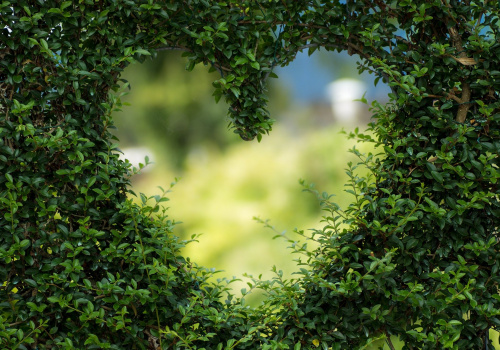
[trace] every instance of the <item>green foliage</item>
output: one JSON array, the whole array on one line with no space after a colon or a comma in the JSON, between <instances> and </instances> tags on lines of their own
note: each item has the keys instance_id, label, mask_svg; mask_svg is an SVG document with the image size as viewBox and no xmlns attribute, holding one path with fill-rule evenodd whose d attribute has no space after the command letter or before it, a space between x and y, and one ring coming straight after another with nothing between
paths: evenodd
<instances>
[{"instance_id":1,"label":"green foliage","mask_svg":"<svg viewBox=\"0 0 500 350\"><path fill-rule=\"evenodd\" d=\"M228 107L224 103L215 104L211 95L212 91L212 81L217 78L218 73L207 74L205 67L201 66L196 67L189 73L181 69L185 60L179 52L163 51L154 60L150 60L140 65L129 66L121 77L127 80L131 89L124 90L128 95L122 98L123 104L131 104L120 112L113 115L118 130L114 133L120 138L120 148L140 144L154 150L156 154L166 154L166 156L155 160L157 164L166 163L171 167L181 168L183 160L189 151L202 143L214 148L223 149L231 142L239 139L236 135L229 133L221 125L220 118L225 115Z\"/></svg>"},{"instance_id":2,"label":"green foliage","mask_svg":"<svg viewBox=\"0 0 500 350\"><path fill-rule=\"evenodd\" d=\"M403 349L488 349L488 330L500 328L500 297L498 293L499 149L498 59L500 55L498 2L445 0L376 2L286 1L110 1L3 0L0 5L0 86L1 90L0 165L0 335L2 348L226 349L289 349L293 348L364 349L384 339L392 349L391 334L405 342ZM381 155L359 155L359 164L349 165L349 189L355 201L343 210L326 194L317 194L325 210L324 228L307 237L320 246L310 251L305 244L291 243L303 266L294 280L286 280L278 270L272 282L256 279L249 283L250 290L260 288L268 293L266 303L254 310L229 294L223 303L227 284L206 282L211 272L196 267L177 253L184 244L171 233L175 224L160 207L165 196L141 197L142 205L135 205L126 197L131 173L129 165L119 160L109 129L113 127L111 113L122 104L113 92L119 90L120 74L130 62L141 61L162 47L184 50L190 70L198 63L208 64L222 76L214 83L216 100L223 96L229 105L229 123L244 140L260 139L273 125L266 109L265 84L275 65L287 65L299 50L323 48L360 55L360 71L369 70L391 85L390 105L373 104L372 136L356 133L352 136L379 146ZM355 171L358 166L367 167L369 174L363 177Z\"/></svg>"}]
</instances>

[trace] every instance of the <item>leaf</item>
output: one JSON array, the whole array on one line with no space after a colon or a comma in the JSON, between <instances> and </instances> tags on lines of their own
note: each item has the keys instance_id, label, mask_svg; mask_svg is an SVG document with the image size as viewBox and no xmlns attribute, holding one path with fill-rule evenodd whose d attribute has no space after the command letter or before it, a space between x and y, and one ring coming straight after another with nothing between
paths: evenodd
<instances>
[{"instance_id":1,"label":"leaf","mask_svg":"<svg viewBox=\"0 0 500 350\"><path fill-rule=\"evenodd\" d=\"M235 62L235 64L236 66L246 64L248 62L248 58L244 57L238 57Z\"/></svg>"},{"instance_id":2,"label":"leaf","mask_svg":"<svg viewBox=\"0 0 500 350\"><path fill-rule=\"evenodd\" d=\"M66 1L62 3L60 8L62 9L60 10L63 10L72 5L73 3L73 1Z\"/></svg>"},{"instance_id":3,"label":"leaf","mask_svg":"<svg viewBox=\"0 0 500 350\"><path fill-rule=\"evenodd\" d=\"M453 102L451 101L447 101L447 102L443 104L440 108L442 110L444 110L449 109L453 107Z\"/></svg>"},{"instance_id":4,"label":"leaf","mask_svg":"<svg viewBox=\"0 0 500 350\"><path fill-rule=\"evenodd\" d=\"M48 44L44 39L40 39L40 45L46 50L48 50Z\"/></svg>"},{"instance_id":5,"label":"leaf","mask_svg":"<svg viewBox=\"0 0 500 350\"><path fill-rule=\"evenodd\" d=\"M98 177L94 176L90 178L88 183L87 186L87 187L91 188L90 187L96 182L97 178Z\"/></svg>"},{"instance_id":6,"label":"leaf","mask_svg":"<svg viewBox=\"0 0 500 350\"><path fill-rule=\"evenodd\" d=\"M451 57L463 65L469 66L470 65L475 65L479 62L476 62L474 58L464 57L459 58L452 56Z\"/></svg>"},{"instance_id":7,"label":"leaf","mask_svg":"<svg viewBox=\"0 0 500 350\"><path fill-rule=\"evenodd\" d=\"M436 202L432 201L430 198L426 197L423 199L432 207L436 209L439 208L439 207Z\"/></svg>"},{"instance_id":8,"label":"leaf","mask_svg":"<svg viewBox=\"0 0 500 350\"><path fill-rule=\"evenodd\" d=\"M255 56L251 53L250 52L246 54L247 56L251 61L255 61L256 60Z\"/></svg>"},{"instance_id":9,"label":"leaf","mask_svg":"<svg viewBox=\"0 0 500 350\"><path fill-rule=\"evenodd\" d=\"M83 282L87 289L91 289L92 287L90 280L86 279L84 279Z\"/></svg>"},{"instance_id":10,"label":"leaf","mask_svg":"<svg viewBox=\"0 0 500 350\"><path fill-rule=\"evenodd\" d=\"M192 71L194 68L196 63L195 61L190 59L186 64L185 70L190 71Z\"/></svg>"},{"instance_id":11,"label":"leaf","mask_svg":"<svg viewBox=\"0 0 500 350\"><path fill-rule=\"evenodd\" d=\"M331 333L333 334L332 335L337 338L340 339L345 339L345 335L340 332L341 331L335 331Z\"/></svg>"},{"instance_id":12,"label":"leaf","mask_svg":"<svg viewBox=\"0 0 500 350\"><path fill-rule=\"evenodd\" d=\"M250 64L254 69L259 70L260 70L260 65L259 63L255 61L256 62L251 62Z\"/></svg>"},{"instance_id":13,"label":"leaf","mask_svg":"<svg viewBox=\"0 0 500 350\"><path fill-rule=\"evenodd\" d=\"M470 172L468 172L464 175L466 179L471 180L475 180L476 178L475 174Z\"/></svg>"},{"instance_id":14,"label":"leaf","mask_svg":"<svg viewBox=\"0 0 500 350\"><path fill-rule=\"evenodd\" d=\"M432 176L437 182L442 183L443 183L444 180L441 174L437 171L431 171L431 174Z\"/></svg>"},{"instance_id":15,"label":"leaf","mask_svg":"<svg viewBox=\"0 0 500 350\"><path fill-rule=\"evenodd\" d=\"M30 286L36 288L38 286L36 282L32 279L25 279L24 282Z\"/></svg>"},{"instance_id":16,"label":"leaf","mask_svg":"<svg viewBox=\"0 0 500 350\"><path fill-rule=\"evenodd\" d=\"M225 40L227 40L230 38L225 34L220 32L216 34L216 36L221 38Z\"/></svg>"},{"instance_id":17,"label":"leaf","mask_svg":"<svg viewBox=\"0 0 500 350\"><path fill-rule=\"evenodd\" d=\"M406 247L407 250L409 250L414 247L418 245L419 241L418 240L414 238L410 238L407 242Z\"/></svg>"},{"instance_id":18,"label":"leaf","mask_svg":"<svg viewBox=\"0 0 500 350\"><path fill-rule=\"evenodd\" d=\"M230 89L233 93L236 98L239 98L240 94L240 93L239 89L235 87L231 87Z\"/></svg>"},{"instance_id":19,"label":"leaf","mask_svg":"<svg viewBox=\"0 0 500 350\"><path fill-rule=\"evenodd\" d=\"M151 54L150 52L144 49L138 48L140 49L136 49L135 52L141 54L141 55L145 55L150 56Z\"/></svg>"}]
</instances>

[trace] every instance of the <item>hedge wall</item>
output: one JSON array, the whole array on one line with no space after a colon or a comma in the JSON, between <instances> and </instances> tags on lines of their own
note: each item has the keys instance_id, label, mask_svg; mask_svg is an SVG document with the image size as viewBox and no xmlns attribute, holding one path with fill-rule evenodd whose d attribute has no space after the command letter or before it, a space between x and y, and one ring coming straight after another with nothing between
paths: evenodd
<instances>
[{"instance_id":1,"label":"hedge wall","mask_svg":"<svg viewBox=\"0 0 500 350\"><path fill-rule=\"evenodd\" d=\"M488 329L500 329L498 225L499 221L499 134L500 46L498 1L449 0L345 1L238 0L218 1L192 0L1 0L0 5L0 317L0 343L2 349L316 349L364 349L382 339L393 350L392 334L405 343L403 349L480 349L489 347ZM141 62L161 49L185 50L188 69L201 62L220 73L221 78L214 82L214 98L224 97L231 107L227 116L231 128L245 140L259 139L270 131L273 122L266 109L266 82L276 65L287 65L301 49L313 52L318 49L346 51L359 58L359 71L370 71L392 87L389 105L372 104L371 134L355 133L351 136L378 146L380 154L359 154L359 164L348 167L353 203L342 211L327 194L317 194L325 209L324 228L306 237L321 244L311 252L304 245L294 244L304 266L295 280L254 281L249 287L265 289L268 301L256 309L246 307L241 299L228 295L226 283L208 284L211 272L195 266L178 253L183 243L173 233L175 223L161 207L165 194L142 199L142 206L128 199L133 168L118 158L117 145L111 134L113 110L120 108L121 71L133 61ZM357 165L371 170L367 177L356 176Z\"/></svg>"}]
</instances>

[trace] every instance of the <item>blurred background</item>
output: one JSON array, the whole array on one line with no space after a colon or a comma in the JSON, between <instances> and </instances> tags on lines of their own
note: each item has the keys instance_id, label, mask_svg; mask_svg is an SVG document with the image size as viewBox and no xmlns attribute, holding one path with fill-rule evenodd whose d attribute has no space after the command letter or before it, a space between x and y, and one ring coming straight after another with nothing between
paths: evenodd
<instances>
[{"instance_id":1,"label":"blurred background","mask_svg":"<svg viewBox=\"0 0 500 350\"><path fill-rule=\"evenodd\" d=\"M296 267L285 239L272 239L277 233L252 218L268 219L278 232L286 232L287 237L295 239L294 229L306 230L321 227L322 212L314 195L304 192L299 180L314 184L319 190L337 194L337 203L344 206L349 203L349 197L343 190L347 162L356 160L348 151L355 143L339 132L344 128L347 132L359 126L362 130L370 119L367 105L353 100L362 98L384 100L389 90L381 81L375 89L373 82L375 77L368 74L358 77L355 58L330 52L317 52L310 57L305 53L299 54L291 66L275 69L279 79L270 79L269 92L269 106L271 117L277 120L269 136L265 136L260 143L243 141L229 129L226 118L227 106L222 100L217 105L212 96L212 82L218 78L217 73L208 73L209 67L199 66L192 72L184 71L185 61L179 52L160 52L157 58L128 67L123 77L131 85L122 101L129 105L115 115L116 131L124 157L136 166L147 156L153 163L133 178L133 190L137 193L142 192L149 196L160 192L157 186L168 188L175 179L180 178L169 194L169 212L172 219L182 223L177 226L176 235L187 238L200 233L199 242L186 246L185 254L199 265L220 270L219 277L242 277L247 274L272 278L272 266L289 278ZM245 285L244 281L233 286L237 291ZM359 144L358 148L368 151L367 145Z\"/></svg>"},{"instance_id":2,"label":"blurred background","mask_svg":"<svg viewBox=\"0 0 500 350\"><path fill-rule=\"evenodd\" d=\"M217 73L208 73L209 67L198 66L191 72L184 71L185 61L179 52L161 52L156 58L128 67L122 77L131 84L122 100L127 105L115 114L116 132L124 157L137 167L148 156L152 163L133 178L133 190L149 196L162 193L157 187L169 188L172 182L177 182L168 195L169 216L178 223L175 233L186 240L199 234L198 241L187 245L183 253L199 265L217 270L219 278L238 278L242 280L232 285L236 294L246 287L247 275L271 279L273 266L288 278L292 277L297 265L285 239L273 239L279 232L294 240L301 238L294 231L320 229L322 213L316 197L304 191L298 180L315 184L316 189L336 195L336 202L344 209L352 199L343 189L347 179L345 169L349 161L357 162L355 156L348 152L356 143L339 132L365 128L370 119L369 106L374 99L385 104L390 89L381 81L374 86L375 76L367 74L358 75L356 56L320 51L309 57L307 53L298 54L291 66L274 69L280 79L269 79L269 109L276 122L269 136L265 136L260 143L243 141L229 129L226 117L227 105L222 101L216 104L212 95L212 82L218 78ZM246 298L247 303L257 305L263 298L256 292ZM356 144L363 153L373 151L367 144ZM254 217L270 223L274 230L267 228ZM364 96L369 104L354 101Z\"/></svg>"}]
</instances>

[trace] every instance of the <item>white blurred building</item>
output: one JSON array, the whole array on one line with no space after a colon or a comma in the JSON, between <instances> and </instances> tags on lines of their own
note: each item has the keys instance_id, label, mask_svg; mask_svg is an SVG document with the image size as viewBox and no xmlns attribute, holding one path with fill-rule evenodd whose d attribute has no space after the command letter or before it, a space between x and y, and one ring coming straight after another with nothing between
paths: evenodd
<instances>
[{"instance_id":1,"label":"white blurred building","mask_svg":"<svg viewBox=\"0 0 500 350\"><path fill-rule=\"evenodd\" d=\"M120 153L120 159L127 160L131 163L133 167L139 169L139 164L147 165L145 160L146 156L149 158L149 163L153 163L154 156L153 151L146 147L132 147L130 148L121 149L123 153ZM141 170L142 173L146 173L152 170L155 164L150 164Z\"/></svg>"},{"instance_id":2,"label":"white blurred building","mask_svg":"<svg viewBox=\"0 0 500 350\"><path fill-rule=\"evenodd\" d=\"M366 106L362 102L353 100L362 98L367 88L365 83L360 80L348 78L339 79L329 84L326 89L326 92L332 107L333 118L337 122L348 125L355 125L359 123L362 113L366 110Z\"/></svg>"}]
</instances>

